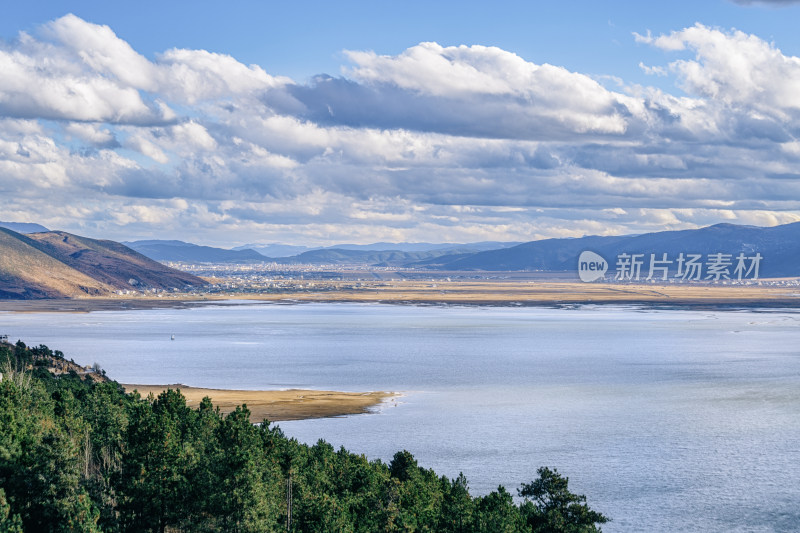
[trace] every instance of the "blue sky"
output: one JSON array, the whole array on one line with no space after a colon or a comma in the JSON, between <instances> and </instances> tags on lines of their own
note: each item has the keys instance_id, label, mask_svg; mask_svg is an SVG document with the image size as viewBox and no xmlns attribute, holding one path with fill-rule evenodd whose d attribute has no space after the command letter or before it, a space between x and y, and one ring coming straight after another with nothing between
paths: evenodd
<instances>
[{"instance_id":1,"label":"blue sky","mask_svg":"<svg viewBox=\"0 0 800 533\"><path fill-rule=\"evenodd\" d=\"M705 25L744 31L778 43L783 51L800 56L800 32L796 31L800 13L800 3L783 2L743 5L726 0L654 2L618 1L569 1L565 2L511 1L480 2L380 1L305 2L239 1L223 5L216 1L160 1L118 2L73 0L69 2L14 2L4 6L0 25L0 38L13 39L19 31L35 31L41 24L70 12L88 21L108 25L148 59L169 48L193 48L228 54L247 64L256 63L270 72L302 81L319 73L338 75L344 61L341 50L373 50L380 54L395 54L422 41L435 41L443 45L476 44L497 46L536 63L550 62L578 72L622 77L630 81L645 81L637 63L660 54L633 43L632 32L666 33L701 22Z\"/></svg>"},{"instance_id":2,"label":"blue sky","mask_svg":"<svg viewBox=\"0 0 800 533\"><path fill-rule=\"evenodd\" d=\"M722 0L703 2L233 2L223 8L218 2L19 2L6 5L0 23L0 192L6 199L1 219L27 220L88 235L118 239L173 238L229 246L250 242L321 244L336 242L513 240L686 228L721 222L767 225L800 220L799 158L800 78L800 4L788 2L738 3Z\"/></svg>"}]
</instances>

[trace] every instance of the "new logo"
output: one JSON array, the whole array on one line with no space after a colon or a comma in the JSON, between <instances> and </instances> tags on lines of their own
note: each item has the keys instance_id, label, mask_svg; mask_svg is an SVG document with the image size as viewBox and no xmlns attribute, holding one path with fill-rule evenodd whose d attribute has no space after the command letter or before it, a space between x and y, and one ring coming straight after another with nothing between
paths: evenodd
<instances>
[{"instance_id":1,"label":"new logo","mask_svg":"<svg viewBox=\"0 0 800 533\"><path fill-rule=\"evenodd\" d=\"M597 280L603 278L608 269L608 263L603 257L596 253L588 250L582 252L579 257L578 264L578 271L581 281L586 282L592 282Z\"/></svg>"}]
</instances>

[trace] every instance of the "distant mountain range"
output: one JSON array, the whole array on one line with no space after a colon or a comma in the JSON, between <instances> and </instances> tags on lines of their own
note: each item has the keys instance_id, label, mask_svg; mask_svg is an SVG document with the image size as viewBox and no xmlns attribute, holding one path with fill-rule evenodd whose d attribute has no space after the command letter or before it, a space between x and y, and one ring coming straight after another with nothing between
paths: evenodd
<instances>
[{"instance_id":1,"label":"distant mountain range","mask_svg":"<svg viewBox=\"0 0 800 533\"><path fill-rule=\"evenodd\" d=\"M49 229L39 224L34 223L4 222L0 221L0 228L6 228L21 234L24 234L40 232L45 232L49 231Z\"/></svg>"},{"instance_id":2,"label":"distant mountain range","mask_svg":"<svg viewBox=\"0 0 800 533\"><path fill-rule=\"evenodd\" d=\"M410 263L441 256L450 252L443 250L439 250L415 252L395 250L357 250L338 248L328 248L309 251L292 257L275 259L278 264L313 264L336 265L368 265L378 267L401 267Z\"/></svg>"},{"instance_id":3,"label":"distant mountain range","mask_svg":"<svg viewBox=\"0 0 800 533\"><path fill-rule=\"evenodd\" d=\"M87 295L100 296L124 289L163 289L195 287L208 284L203 280L190 274L173 269L144 256L117 242L91 239L59 231L36 232L26 235L4 228L0 228L0 298L10 299L60 298Z\"/></svg>"},{"instance_id":4,"label":"distant mountain range","mask_svg":"<svg viewBox=\"0 0 800 533\"><path fill-rule=\"evenodd\" d=\"M728 275L733 274L739 254L747 258L749 268L758 254L759 278L800 276L800 222L773 227L762 227L721 224L694 230L666 231L635 235L548 239L521 243L486 242L462 244L402 243L347 244L303 251L287 257L267 257L250 248L228 250L178 241L148 240L123 243L93 240L62 232L38 232L25 235L8 229L0 229L0 297L36 297L102 293L123 288L146 287L162 288L204 284L199 278L168 268L157 262L222 263L274 262L279 264L350 265L448 271L531 271L571 273L578 278L578 258L584 250L593 252L602 258L607 269L606 279L612 278L623 257L639 257L644 279L652 254L673 278L682 266L680 258L695 255L708 268L711 254L725 254ZM277 252L292 253L305 247L289 245L258 245ZM1 223L25 230L42 228L35 224Z\"/></svg>"},{"instance_id":5,"label":"distant mountain range","mask_svg":"<svg viewBox=\"0 0 800 533\"><path fill-rule=\"evenodd\" d=\"M608 260L610 272L616 271L617 258L622 254L641 254L646 262L653 253L659 260L667 253L667 259L673 261L668 270L673 273L678 269L677 258L682 254L700 254L704 262L708 260L708 254L730 254L732 262L740 252L751 258L757 253L761 255L759 277L789 277L800 276L800 222L773 227L762 227L721 224L693 230L668 231L626 236L590 236L572 239L549 239L529 242L505 249L445 256L408 264L407 266L446 270L523 271L568 271L577 273L578 258L582 251L590 250Z\"/></svg>"},{"instance_id":6,"label":"distant mountain range","mask_svg":"<svg viewBox=\"0 0 800 533\"><path fill-rule=\"evenodd\" d=\"M732 262L740 252L750 257L760 253L759 277L785 277L800 276L800 222L772 227L762 227L721 224L693 230L667 231L625 236L587 236L579 238L558 238L519 243L487 242L459 244L407 243L377 243L366 245L343 244L330 247L306 250L287 257L266 257L252 249L225 250L188 244L178 241L139 241L126 244L153 259L164 261L217 262L240 262L273 261L280 264L353 265L456 271L523 271L574 272L577 279L578 256L587 249L604 257L613 276L620 254L640 254L645 263L642 268L646 270L651 253L660 260L667 254L671 276L677 271L679 254L700 254L704 262L708 260L708 254L730 254ZM303 248L289 245L252 245L260 250L270 249L280 253L291 253Z\"/></svg>"},{"instance_id":7,"label":"distant mountain range","mask_svg":"<svg viewBox=\"0 0 800 533\"><path fill-rule=\"evenodd\" d=\"M401 266L408 263L455 253L473 253L484 250L497 249L517 245L519 242L481 242L464 244L448 243L439 244L429 243L376 243L365 245L341 244L328 247L312 248L281 244L268 245L258 244L237 247L232 249L226 249L197 245L177 240L141 240L122 243L156 261L178 262L237 263L273 261L282 264L327 264L331 265L354 264L362 264L376 266ZM265 255L269 251L274 255Z\"/></svg>"},{"instance_id":8,"label":"distant mountain range","mask_svg":"<svg viewBox=\"0 0 800 533\"><path fill-rule=\"evenodd\" d=\"M270 259L253 250L232 250L198 245L176 240L139 240L141 241L125 242L121 243L132 249L156 261L165 262L211 263L235 263L262 262Z\"/></svg>"},{"instance_id":9,"label":"distant mountain range","mask_svg":"<svg viewBox=\"0 0 800 533\"><path fill-rule=\"evenodd\" d=\"M295 245L281 244L247 244L245 245L232 248L232 250L237 251L251 250L256 252L265 257L272 258L278 258L289 257L297 255L307 251L321 249L317 247L311 247Z\"/></svg>"},{"instance_id":10,"label":"distant mountain range","mask_svg":"<svg viewBox=\"0 0 800 533\"><path fill-rule=\"evenodd\" d=\"M381 242L364 245L352 244L340 244L318 247L311 247L282 244L249 244L233 248L233 250L254 250L266 257L278 259L283 258L294 257L308 251L325 250L376 251L381 252L390 251L413 252L436 252L450 250L479 251L504 248L520 244L522 242L508 242L482 241L484 242L466 243L395 243Z\"/></svg>"}]
</instances>

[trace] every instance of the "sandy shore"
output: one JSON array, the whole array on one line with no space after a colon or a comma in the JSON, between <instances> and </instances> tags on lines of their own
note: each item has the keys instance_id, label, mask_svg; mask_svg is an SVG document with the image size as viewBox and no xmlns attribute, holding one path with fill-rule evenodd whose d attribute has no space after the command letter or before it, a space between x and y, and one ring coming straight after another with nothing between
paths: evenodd
<instances>
[{"instance_id":1,"label":"sandy shore","mask_svg":"<svg viewBox=\"0 0 800 533\"><path fill-rule=\"evenodd\" d=\"M636 304L699 307L728 306L757 307L797 307L800 303L800 291L785 287L677 284L673 285L554 282L528 281L458 281L446 282L394 281L368 284L353 290L336 290L335 286L324 290L277 294L247 295L240 298L273 301L321 302L335 302L339 301L424 304L495 305L543 305L548 306L564 304Z\"/></svg>"},{"instance_id":2,"label":"sandy shore","mask_svg":"<svg viewBox=\"0 0 800 533\"><path fill-rule=\"evenodd\" d=\"M180 389L190 407L196 408L204 397L210 397L214 405L219 407L222 413L228 413L234 410L236 406L246 404L251 413L251 422L298 420L339 416L366 413L386 399L396 395L386 392L371 392L361 393L295 389L274 391L229 390L188 387L184 385L144 385L122 384L127 393L136 390L144 397L151 393L157 395L167 388Z\"/></svg>"},{"instance_id":3,"label":"sandy shore","mask_svg":"<svg viewBox=\"0 0 800 533\"><path fill-rule=\"evenodd\" d=\"M613 304L712 308L747 307L784 307L795 308L800 306L800 290L791 287L684 284L663 285L651 284L626 284L535 281L425 281L396 280L392 281L360 282L356 288L352 282L332 281L316 281L313 288L269 292L194 294L171 295L167 298L146 297L84 298L57 300L0 300L0 311L25 312L88 312L95 311L193 307L212 304L221 305L230 300L285 303L308 302L364 302L406 304L437 304L523 306L550 306L580 304Z\"/></svg>"}]
</instances>

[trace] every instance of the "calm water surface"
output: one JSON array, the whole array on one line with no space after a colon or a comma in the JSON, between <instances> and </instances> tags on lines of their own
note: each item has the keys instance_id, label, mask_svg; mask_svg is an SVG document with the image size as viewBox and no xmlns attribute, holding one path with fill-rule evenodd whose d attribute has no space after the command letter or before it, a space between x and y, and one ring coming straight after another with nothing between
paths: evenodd
<instances>
[{"instance_id":1,"label":"calm water surface","mask_svg":"<svg viewBox=\"0 0 800 533\"><path fill-rule=\"evenodd\" d=\"M592 507L614 518L604 531L800 531L800 315L790 311L660 311L589 306L575 309L399 306L347 304L237 305L187 309L63 314L48 313L22 314L0 313L0 332L30 344L44 343L83 364L99 363L115 380L132 383L182 383L195 386L256 389L283 388L402 391L404 396L381 407L376 414L279 424L287 434L312 444L319 438L386 461L399 449L411 450L420 463L452 478L463 470L474 493L485 493L502 484L511 490L534 478L537 466L548 465L569 476L572 490L586 494Z\"/></svg>"}]
</instances>

